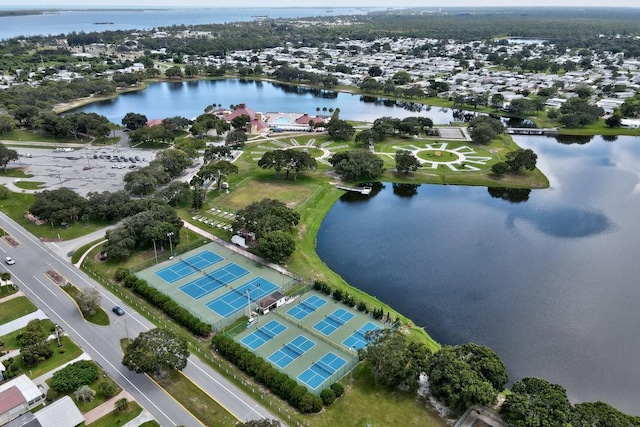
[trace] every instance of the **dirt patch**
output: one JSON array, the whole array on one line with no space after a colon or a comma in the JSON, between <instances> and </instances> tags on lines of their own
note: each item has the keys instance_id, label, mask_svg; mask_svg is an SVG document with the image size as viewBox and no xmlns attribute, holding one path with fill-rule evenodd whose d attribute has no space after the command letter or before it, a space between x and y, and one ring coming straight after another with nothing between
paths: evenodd
<instances>
[{"instance_id":1,"label":"dirt patch","mask_svg":"<svg viewBox=\"0 0 640 427\"><path fill-rule=\"evenodd\" d=\"M10 246L15 247L19 245L19 242L11 236L10 235L6 235L2 237Z\"/></svg>"},{"instance_id":2,"label":"dirt patch","mask_svg":"<svg viewBox=\"0 0 640 427\"><path fill-rule=\"evenodd\" d=\"M49 270L44 273L48 277L57 284L61 286L66 284L67 282L65 278L59 273L53 270Z\"/></svg>"}]
</instances>

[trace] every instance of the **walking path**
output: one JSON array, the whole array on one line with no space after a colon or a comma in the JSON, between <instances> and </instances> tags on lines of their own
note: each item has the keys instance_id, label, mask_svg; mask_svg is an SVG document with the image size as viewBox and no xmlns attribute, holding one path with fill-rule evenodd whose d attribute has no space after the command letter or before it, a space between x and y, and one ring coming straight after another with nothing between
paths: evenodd
<instances>
[{"instance_id":1,"label":"walking path","mask_svg":"<svg viewBox=\"0 0 640 427\"><path fill-rule=\"evenodd\" d=\"M48 318L42 310L39 309L34 312L26 315L7 323L0 325L0 336L2 336L22 328L26 326L31 320L38 319L43 320Z\"/></svg>"},{"instance_id":2,"label":"walking path","mask_svg":"<svg viewBox=\"0 0 640 427\"><path fill-rule=\"evenodd\" d=\"M85 422L85 426L112 412L115 408L114 403L120 399L125 398L129 401L135 401L135 399L127 392L124 390L117 395L106 401L100 405L84 414Z\"/></svg>"},{"instance_id":3,"label":"walking path","mask_svg":"<svg viewBox=\"0 0 640 427\"><path fill-rule=\"evenodd\" d=\"M2 298L0 298L0 303L2 303L18 297L25 296L21 291L20 291L15 292L15 293Z\"/></svg>"}]
</instances>

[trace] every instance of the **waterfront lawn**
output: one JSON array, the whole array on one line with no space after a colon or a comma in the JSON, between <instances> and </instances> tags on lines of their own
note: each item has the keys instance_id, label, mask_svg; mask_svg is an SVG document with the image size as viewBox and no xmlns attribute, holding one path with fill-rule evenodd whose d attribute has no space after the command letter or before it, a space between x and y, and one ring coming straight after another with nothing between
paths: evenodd
<instances>
[{"instance_id":1,"label":"waterfront lawn","mask_svg":"<svg viewBox=\"0 0 640 427\"><path fill-rule=\"evenodd\" d=\"M417 397L416 392L391 391L375 385L369 366L361 363L348 375L339 382L345 387L345 394L336 400L334 404L327 407L322 413L313 415L305 415L305 420L315 427L352 426L388 426L397 424L401 420L401 426L443 427L448 424L436 414L426 409L429 403Z\"/></svg>"},{"instance_id":2,"label":"waterfront lawn","mask_svg":"<svg viewBox=\"0 0 640 427\"><path fill-rule=\"evenodd\" d=\"M231 191L225 194L222 194L215 199L214 205L218 207L229 207L233 210L241 209L254 202L260 201L265 198L275 199L285 203L290 209L295 209L311 196L318 186L313 185L306 185L301 175L299 181L287 180L283 179L275 180L275 173L272 180L257 181L245 180Z\"/></svg>"},{"instance_id":3,"label":"waterfront lawn","mask_svg":"<svg viewBox=\"0 0 640 427\"><path fill-rule=\"evenodd\" d=\"M127 410L123 411L114 410L106 415L88 425L94 427L119 427L124 425L138 416L142 411L142 409L136 401L130 401Z\"/></svg>"},{"instance_id":4,"label":"waterfront lawn","mask_svg":"<svg viewBox=\"0 0 640 427\"><path fill-rule=\"evenodd\" d=\"M37 310L37 308L27 297L21 296L4 302L0 304L0 324L4 324L24 316Z\"/></svg>"}]
</instances>

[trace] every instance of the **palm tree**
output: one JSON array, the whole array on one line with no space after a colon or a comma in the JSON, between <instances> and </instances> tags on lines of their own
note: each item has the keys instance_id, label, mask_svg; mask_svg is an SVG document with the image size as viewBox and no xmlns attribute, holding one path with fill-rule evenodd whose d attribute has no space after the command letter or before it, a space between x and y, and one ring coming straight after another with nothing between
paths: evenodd
<instances>
[{"instance_id":1,"label":"palm tree","mask_svg":"<svg viewBox=\"0 0 640 427\"><path fill-rule=\"evenodd\" d=\"M320 107L316 107L316 111L318 115L321 109Z\"/></svg>"},{"instance_id":2,"label":"palm tree","mask_svg":"<svg viewBox=\"0 0 640 427\"><path fill-rule=\"evenodd\" d=\"M123 412L127 410L129 406L129 402L126 398L123 398L116 400L114 404L115 409L120 412Z\"/></svg>"}]
</instances>

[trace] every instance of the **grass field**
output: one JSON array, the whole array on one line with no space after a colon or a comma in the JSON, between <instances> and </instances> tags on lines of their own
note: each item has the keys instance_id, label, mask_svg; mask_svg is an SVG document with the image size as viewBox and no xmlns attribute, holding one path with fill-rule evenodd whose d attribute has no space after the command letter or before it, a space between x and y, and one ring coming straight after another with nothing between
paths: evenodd
<instances>
[{"instance_id":1,"label":"grass field","mask_svg":"<svg viewBox=\"0 0 640 427\"><path fill-rule=\"evenodd\" d=\"M142 408L135 402L129 402L129 408L125 411L121 411L115 410L97 420L88 426L95 427L118 427L122 426L135 418L142 412Z\"/></svg>"},{"instance_id":2,"label":"grass field","mask_svg":"<svg viewBox=\"0 0 640 427\"><path fill-rule=\"evenodd\" d=\"M198 387L178 371L171 371L160 377L156 375L153 376L154 380L159 384L174 398L205 425L209 427L232 427L239 421L217 403L206 393Z\"/></svg>"},{"instance_id":3,"label":"grass field","mask_svg":"<svg viewBox=\"0 0 640 427\"><path fill-rule=\"evenodd\" d=\"M240 185L228 194L223 194L214 200L217 206L231 207L236 210L241 209L254 202L267 198L279 200L284 203L290 208L295 209L301 205L317 188L317 187L302 183L299 184L290 180L286 181L282 180L279 181L274 180L270 181L255 181L248 183L250 185Z\"/></svg>"},{"instance_id":4,"label":"grass field","mask_svg":"<svg viewBox=\"0 0 640 427\"><path fill-rule=\"evenodd\" d=\"M4 343L5 349L10 350L19 349L20 345L17 338L22 332L21 330L17 330L10 333L0 337L0 342ZM45 329L53 332L54 324L51 320L47 319L43 319L42 324Z\"/></svg>"},{"instance_id":5,"label":"grass field","mask_svg":"<svg viewBox=\"0 0 640 427\"><path fill-rule=\"evenodd\" d=\"M4 302L0 304L0 324L8 323L25 315L36 311L37 307L27 298L22 296Z\"/></svg>"},{"instance_id":6,"label":"grass field","mask_svg":"<svg viewBox=\"0 0 640 427\"><path fill-rule=\"evenodd\" d=\"M95 324L104 326L109 325L110 322L107 314L101 306L92 314L86 314L79 310L83 316L87 321ZM75 302L79 307L79 303L81 296L81 291L71 284L68 284L61 287Z\"/></svg>"},{"instance_id":7,"label":"grass field","mask_svg":"<svg viewBox=\"0 0 640 427\"><path fill-rule=\"evenodd\" d=\"M40 189L45 185L43 182L31 181L18 181L14 184L19 188L20 188L28 190L35 190Z\"/></svg>"}]
</instances>

